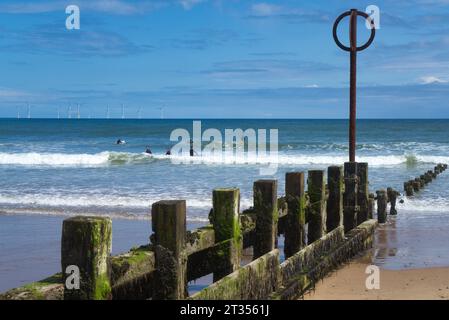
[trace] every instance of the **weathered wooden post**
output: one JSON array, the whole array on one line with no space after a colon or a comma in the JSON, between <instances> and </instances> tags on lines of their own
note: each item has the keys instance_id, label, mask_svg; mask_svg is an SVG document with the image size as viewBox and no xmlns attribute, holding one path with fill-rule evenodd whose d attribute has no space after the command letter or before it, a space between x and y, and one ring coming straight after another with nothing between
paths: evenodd
<instances>
[{"instance_id":1,"label":"weathered wooden post","mask_svg":"<svg viewBox=\"0 0 449 320\"><path fill-rule=\"evenodd\" d=\"M343 225L343 203L344 181L343 166L329 166L328 169L328 184L329 194L326 207L327 215L326 220L327 232L329 232L342 225Z\"/></svg>"},{"instance_id":2,"label":"weathered wooden post","mask_svg":"<svg viewBox=\"0 0 449 320\"><path fill-rule=\"evenodd\" d=\"M228 243L224 250L221 264L216 266L214 273L214 282L233 272L239 268L242 251L242 238L239 215L240 209L240 190L236 188L231 188L229 189L217 189L213 190L213 208L211 218L213 225L215 236L215 243L227 241Z\"/></svg>"},{"instance_id":3,"label":"weathered wooden post","mask_svg":"<svg viewBox=\"0 0 449 320\"><path fill-rule=\"evenodd\" d=\"M431 171L431 174L434 180L435 179L437 178L437 173L435 171Z\"/></svg>"},{"instance_id":4,"label":"weathered wooden post","mask_svg":"<svg viewBox=\"0 0 449 320\"><path fill-rule=\"evenodd\" d=\"M277 197L277 180L259 180L254 183L253 191L254 203L254 209L257 217L256 220L256 230L254 246L254 259L258 258L267 253L273 250L277 247L277 226L278 220Z\"/></svg>"},{"instance_id":5,"label":"weathered wooden post","mask_svg":"<svg viewBox=\"0 0 449 320\"><path fill-rule=\"evenodd\" d=\"M343 199L344 203L344 223L345 233L353 229L357 226L357 216L359 208L357 198L358 187L357 162L346 162L344 165L345 190Z\"/></svg>"},{"instance_id":6,"label":"weathered wooden post","mask_svg":"<svg viewBox=\"0 0 449 320\"><path fill-rule=\"evenodd\" d=\"M420 177L415 179L420 183L420 188L424 188L425 186L425 181Z\"/></svg>"},{"instance_id":7,"label":"weathered wooden post","mask_svg":"<svg viewBox=\"0 0 449 320\"><path fill-rule=\"evenodd\" d=\"M309 244L319 239L326 234L326 216L325 185L325 181L324 170L312 170L308 172L308 194L310 203L308 210L308 242Z\"/></svg>"},{"instance_id":8,"label":"weathered wooden post","mask_svg":"<svg viewBox=\"0 0 449 320\"><path fill-rule=\"evenodd\" d=\"M412 184L414 192L418 192L420 190L420 186L421 186L420 182L415 180L411 180L410 183Z\"/></svg>"},{"instance_id":9,"label":"weathered wooden post","mask_svg":"<svg viewBox=\"0 0 449 320\"><path fill-rule=\"evenodd\" d=\"M359 209L357 216L357 225L359 225L368 219L368 204L369 192L368 169L368 163L358 163L357 166L358 185L357 196L357 202Z\"/></svg>"},{"instance_id":10,"label":"weathered wooden post","mask_svg":"<svg viewBox=\"0 0 449 320\"><path fill-rule=\"evenodd\" d=\"M433 179L431 171L429 172L428 170L425 174L425 178L427 183L428 183L432 182L432 178Z\"/></svg>"},{"instance_id":11,"label":"weathered wooden post","mask_svg":"<svg viewBox=\"0 0 449 320\"><path fill-rule=\"evenodd\" d=\"M406 194L406 196L413 196L414 192L413 184L409 181L405 182L404 183L404 190Z\"/></svg>"},{"instance_id":12,"label":"weathered wooden post","mask_svg":"<svg viewBox=\"0 0 449 320\"><path fill-rule=\"evenodd\" d=\"M161 201L157 202L152 205L152 227L154 234L155 244L154 248L155 254L155 268L156 272L155 283L153 290L153 299L158 300L175 300L184 299L187 295L187 257L185 249L186 245L186 204L185 200L172 200L170 201Z\"/></svg>"},{"instance_id":13,"label":"weathered wooden post","mask_svg":"<svg viewBox=\"0 0 449 320\"><path fill-rule=\"evenodd\" d=\"M111 298L110 270L109 261L109 257L111 252L112 234L112 222L110 218L90 217L73 217L63 221L61 249L61 260L64 288L64 300L103 300ZM79 288L77 288L77 271L79 271Z\"/></svg>"},{"instance_id":14,"label":"weathered wooden post","mask_svg":"<svg viewBox=\"0 0 449 320\"><path fill-rule=\"evenodd\" d=\"M420 180L424 182L423 183L424 185L428 184L428 180L425 174L421 175L420 176Z\"/></svg>"},{"instance_id":15,"label":"weathered wooden post","mask_svg":"<svg viewBox=\"0 0 449 320\"><path fill-rule=\"evenodd\" d=\"M387 202L388 204L387 192L384 190L378 190L377 192L376 190L377 198L377 208L378 222L381 223L385 223L387 218Z\"/></svg>"},{"instance_id":16,"label":"weathered wooden post","mask_svg":"<svg viewBox=\"0 0 449 320\"><path fill-rule=\"evenodd\" d=\"M374 193L370 193L369 196L369 210L368 217L369 219L373 219L374 207L375 200L375 196Z\"/></svg>"},{"instance_id":17,"label":"weathered wooden post","mask_svg":"<svg viewBox=\"0 0 449 320\"><path fill-rule=\"evenodd\" d=\"M397 215L396 205L397 197L399 193L395 190L389 187L387 190L388 201L390 202L390 215Z\"/></svg>"},{"instance_id":18,"label":"weathered wooden post","mask_svg":"<svg viewBox=\"0 0 449 320\"><path fill-rule=\"evenodd\" d=\"M285 230L285 240L284 247L285 257L288 258L297 252L306 245L305 218L305 203L304 172L292 172L286 173L285 188L286 201L288 209L287 218L287 222Z\"/></svg>"}]
</instances>

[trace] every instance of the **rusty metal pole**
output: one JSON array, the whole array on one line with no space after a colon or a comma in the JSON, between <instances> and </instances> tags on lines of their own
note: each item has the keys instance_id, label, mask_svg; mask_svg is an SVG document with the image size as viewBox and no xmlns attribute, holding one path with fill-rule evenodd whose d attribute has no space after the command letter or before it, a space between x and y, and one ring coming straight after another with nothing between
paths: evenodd
<instances>
[{"instance_id":1,"label":"rusty metal pole","mask_svg":"<svg viewBox=\"0 0 449 320\"><path fill-rule=\"evenodd\" d=\"M350 113L349 136L349 162L355 162L356 138L356 88L357 54L357 10L353 9L352 8L350 18L350 50L351 48L350 55Z\"/></svg>"},{"instance_id":2,"label":"rusty metal pole","mask_svg":"<svg viewBox=\"0 0 449 320\"><path fill-rule=\"evenodd\" d=\"M358 9L352 9L349 11L345 12L338 17L335 22L333 28L333 37L338 47L345 51L350 52L350 108L349 131L349 162L355 162L356 144L356 94L357 84L356 80L357 66L357 52L365 49L369 47L373 41L375 36L375 27L374 22L368 14L357 10ZM370 22L371 30L371 34L369 40L362 46L357 46L357 20L358 16L364 17L366 19ZM337 31L338 25L344 17L350 17L350 26L349 30L350 46L348 47L342 44L338 38Z\"/></svg>"}]
</instances>

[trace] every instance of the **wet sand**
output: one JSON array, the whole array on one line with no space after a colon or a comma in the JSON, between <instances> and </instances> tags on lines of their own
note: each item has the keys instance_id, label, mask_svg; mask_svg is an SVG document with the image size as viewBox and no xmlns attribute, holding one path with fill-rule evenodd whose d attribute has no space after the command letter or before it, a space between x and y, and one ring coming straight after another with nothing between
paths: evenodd
<instances>
[{"instance_id":1,"label":"wet sand","mask_svg":"<svg viewBox=\"0 0 449 320\"><path fill-rule=\"evenodd\" d=\"M0 215L0 293L35 281L41 280L60 271L60 248L62 221L68 217L54 216L12 215ZM151 232L151 220L137 220L113 219L112 255L126 252L134 246L139 246L148 243ZM188 229L199 228L200 223L188 223ZM211 280L207 279L201 288L208 284Z\"/></svg>"},{"instance_id":2,"label":"wet sand","mask_svg":"<svg viewBox=\"0 0 449 320\"><path fill-rule=\"evenodd\" d=\"M419 300L428 299L449 299L449 251L447 246L449 242L449 214L435 213L419 213L401 211L398 216L394 217L389 216L388 222L376 229L374 247L363 256L344 266L324 279L316 285L315 291L308 294L303 298L314 300L368 300L415 299ZM368 265L377 265L380 269L380 290L367 290L365 283L368 276L365 272Z\"/></svg>"},{"instance_id":3,"label":"wet sand","mask_svg":"<svg viewBox=\"0 0 449 320\"><path fill-rule=\"evenodd\" d=\"M380 290L368 290L365 285L366 280L368 276L365 272L366 268L369 264L358 262L353 262L334 273L316 285L315 291L308 294L303 298L306 300L423 300L438 299L445 300L449 299L449 268L432 268L422 269L392 270L380 269Z\"/></svg>"}]
</instances>

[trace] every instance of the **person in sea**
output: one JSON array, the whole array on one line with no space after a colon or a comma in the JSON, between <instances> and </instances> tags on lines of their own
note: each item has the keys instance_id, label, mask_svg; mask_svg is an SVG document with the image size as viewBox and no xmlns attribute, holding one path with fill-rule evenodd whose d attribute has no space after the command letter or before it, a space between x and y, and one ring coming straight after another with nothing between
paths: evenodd
<instances>
[{"instance_id":1,"label":"person in sea","mask_svg":"<svg viewBox=\"0 0 449 320\"><path fill-rule=\"evenodd\" d=\"M194 140L190 139L190 155L192 158L195 154L195 153L193 146L193 141Z\"/></svg>"},{"instance_id":2,"label":"person in sea","mask_svg":"<svg viewBox=\"0 0 449 320\"><path fill-rule=\"evenodd\" d=\"M152 153L152 152L149 145L147 146L146 147L145 153L151 155Z\"/></svg>"},{"instance_id":3,"label":"person in sea","mask_svg":"<svg viewBox=\"0 0 449 320\"><path fill-rule=\"evenodd\" d=\"M118 145L125 144L125 141L121 139L118 139L116 143Z\"/></svg>"}]
</instances>

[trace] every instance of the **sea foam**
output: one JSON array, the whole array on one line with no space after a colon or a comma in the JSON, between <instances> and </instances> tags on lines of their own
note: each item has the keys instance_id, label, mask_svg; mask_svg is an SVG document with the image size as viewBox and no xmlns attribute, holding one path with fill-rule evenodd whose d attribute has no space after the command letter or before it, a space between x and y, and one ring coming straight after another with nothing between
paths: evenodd
<instances>
[{"instance_id":1,"label":"sea foam","mask_svg":"<svg viewBox=\"0 0 449 320\"><path fill-rule=\"evenodd\" d=\"M343 154L322 154L318 155L290 154L280 153L276 156L252 156L248 155L228 157L222 156L205 157L197 156L193 157L169 156L157 154L150 156L143 153L136 153L114 152L106 151L94 154L75 154L53 153L0 153L0 165L39 166L67 166L71 167L82 166L97 166L139 164L150 163L157 160L168 161L171 159L184 162L212 164L268 164L291 165L330 165L341 164L347 161L347 155ZM431 163L449 163L449 156L419 155L363 155L356 158L357 162L367 162L372 166L393 166L412 162Z\"/></svg>"}]
</instances>

